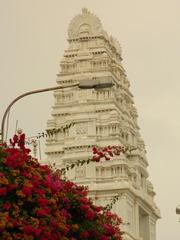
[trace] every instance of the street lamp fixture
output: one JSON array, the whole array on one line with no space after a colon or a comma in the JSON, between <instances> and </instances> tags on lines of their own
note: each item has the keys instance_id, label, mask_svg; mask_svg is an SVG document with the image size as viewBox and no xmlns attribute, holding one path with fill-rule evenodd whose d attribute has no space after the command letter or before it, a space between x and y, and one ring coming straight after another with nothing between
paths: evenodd
<instances>
[{"instance_id":1,"label":"street lamp fixture","mask_svg":"<svg viewBox=\"0 0 180 240\"><path fill-rule=\"evenodd\" d=\"M114 85L110 79L92 79L94 80L89 79L84 81L83 80L80 84L79 82L79 88L84 89L93 89L91 88L98 89L112 87Z\"/></svg>"},{"instance_id":2,"label":"street lamp fixture","mask_svg":"<svg viewBox=\"0 0 180 240\"><path fill-rule=\"evenodd\" d=\"M96 80L85 80L79 83L72 84L70 85L60 86L48 88L40 89L32 91L27 92L15 98L8 106L5 111L2 119L1 128L1 138L0 142L4 143L4 133L5 121L8 114L8 113L13 105L19 100L24 97L34 94L39 93L56 90L68 88L72 87L76 87L76 86L81 89L93 89L91 88L97 89L111 87L114 85L111 80L107 79L103 80L104 79L99 80L99 81L95 79Z\"/></svg>"},{"instance_id":3,"label":"street lamp fixture","mask_svg":"<svg viewBox=\"0 0 180 240\"><path fill-rule=\"evenodd\" d=\"M176 214L180 215L180 206L179 204L176 208Z\"/></svg>"}]
</instances>

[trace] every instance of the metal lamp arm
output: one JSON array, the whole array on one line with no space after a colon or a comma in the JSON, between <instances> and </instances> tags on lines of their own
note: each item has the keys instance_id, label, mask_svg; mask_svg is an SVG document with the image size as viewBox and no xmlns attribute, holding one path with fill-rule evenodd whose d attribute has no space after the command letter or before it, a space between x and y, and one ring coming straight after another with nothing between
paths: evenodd
<instances>
[{"instance_id":1,"label":"metal lamp arm","mask_svg":"<svg viewBox=\"0 0 180 240\"><path fill-rule=\"evenodd\" d=\"M16 98L10 103L6 109L2 119L1 128L1 140L3 144L4 138L4 130L5 122L7 115L11 108L16 102L22 98L27 96L30 95L34 94L39 93L50 91L61 89L77 86L79 86L79 83L74 84L65 86L60 86L48 88L36 90L27 92L21 95Z\"/></svg>"}]
</instances>

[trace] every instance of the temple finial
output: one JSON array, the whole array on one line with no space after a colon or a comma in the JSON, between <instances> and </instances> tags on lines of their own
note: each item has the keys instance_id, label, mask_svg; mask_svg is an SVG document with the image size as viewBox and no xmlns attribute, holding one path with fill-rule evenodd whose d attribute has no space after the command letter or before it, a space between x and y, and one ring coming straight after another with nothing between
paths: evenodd
<instances>
[{"instance_id":1,"label":"temple finial","mask_svg":"<svg viewBox=\"0 0 180 240\"><path fill-rule=\"evenodd\" d=\"M82 14L87 14L88 13L88 9L84 7L83 9L82 7Z\"/></svg>"}]
</instances>

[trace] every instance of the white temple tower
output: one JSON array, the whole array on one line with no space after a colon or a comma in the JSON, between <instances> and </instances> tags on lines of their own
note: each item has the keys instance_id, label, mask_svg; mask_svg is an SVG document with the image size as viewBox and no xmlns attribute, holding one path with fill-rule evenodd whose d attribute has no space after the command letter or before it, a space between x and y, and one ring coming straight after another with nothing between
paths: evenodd
<instances>
[{"instance_id":1,"label":"white temple tower","mask_svg":"<svg viewBox=\"0 0 180 240\"><path fill-rule=\"evenodd\" d=\"M55 163L57 167L61 167L67 164L72 163L78 159L86 159L92 156L92 146L96 145L101 147L111 145L117 145L134 147L136 150L114 158L110 161L104 161L100 163L92 163L74 169L68 173L68 177L72 180L80 184L88 185L90 190L90 196L95 200L96 204L103 205L107 204L113 196L120 195L120 198L113 207L114 211L121 216L124 222L123 231L125 231L124 240L156 240L156 220L160 217L160 213L153 200L155 194L152 184L148 179L146 152L144 143L140 135L137 120L138 115L133 100L133 96L129 89L130 85L121 62L121 49L117 40L110 36L104 31L100 20L86 9L82 9L82 14L75 16L70 23L68 31L68 37L69 47L65 52L62 60L60 64L61 70L57 78L57 84L66 85L87 80L92 81L98 80L100 82L107 79L113 82L114 86L110 88L96 89L81 89L74 87L55 91L54 96L55 100L52 112L52 119L47 121L47 129L55 129L57 133L47 139L46 144L47 161L51 163Z\"/></svg>"}]
</instances>

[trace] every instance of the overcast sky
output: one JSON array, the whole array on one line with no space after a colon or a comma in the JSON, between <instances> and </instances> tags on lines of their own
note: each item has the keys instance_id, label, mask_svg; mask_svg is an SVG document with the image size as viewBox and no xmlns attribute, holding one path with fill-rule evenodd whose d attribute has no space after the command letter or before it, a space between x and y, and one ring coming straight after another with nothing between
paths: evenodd
<instances>
[{"instance_id":1,"label":"overcast sky","mask_svg":"<svg viewBox=\"0 0 180 240\"><path fill-rule=\"evenodd\" d=\"M174 209L180 202L180 100L180 0L174 0L0 0L0 116L2 117L3 112L10 101L18 95L27 91L56 85L56 75L59 71L59 63L67 46L67 30L70 20L76 15L80 13L82 7L86 7L100 18L106 31L118 39L122 48L123 65L126 70L139 116L139 126L148 151L147 155L149 163L148 170L156 192L156 202L161 211L162 219L157 222L157 240L180 240L180 223ZM17 119L20 127L30 136L45 130L46 122L50 117L51 107L53 103L53 93L45 93L25 98L16 104L11 111L9 130L9 136L13 134Z\"/></svg>"}]
</instances>

